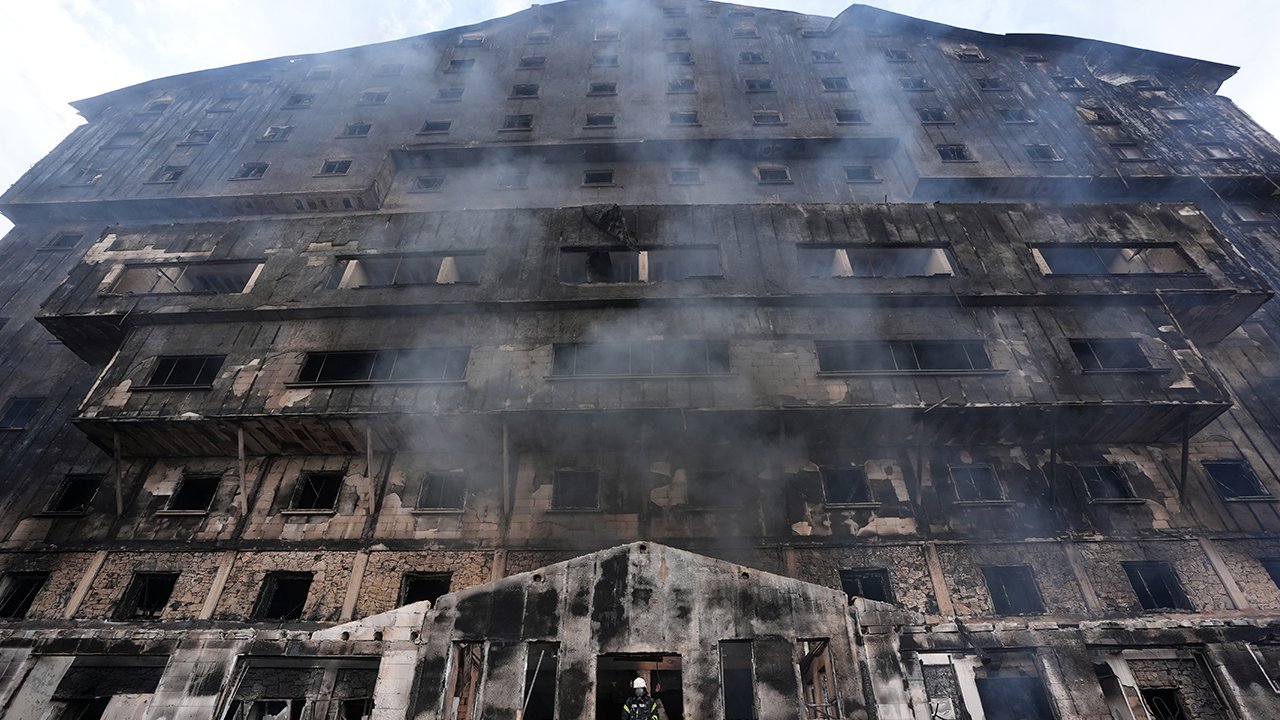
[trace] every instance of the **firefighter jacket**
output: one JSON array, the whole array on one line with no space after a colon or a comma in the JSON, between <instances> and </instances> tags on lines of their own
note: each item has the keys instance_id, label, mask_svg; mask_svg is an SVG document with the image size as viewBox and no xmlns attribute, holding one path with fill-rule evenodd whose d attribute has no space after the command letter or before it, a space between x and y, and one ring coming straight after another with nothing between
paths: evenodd
<instances>
[{"instance_id":1,"label":"firefighter jacket","mask_svg":"<svg viewBox=\"0 0 1280 720\"><path fill-rule=\"evenodd\" d=\"M659 720L659 707L657 702L649 695L631 697L625 702L622 711L622 720Z\"/></svg>"}]
</instances>

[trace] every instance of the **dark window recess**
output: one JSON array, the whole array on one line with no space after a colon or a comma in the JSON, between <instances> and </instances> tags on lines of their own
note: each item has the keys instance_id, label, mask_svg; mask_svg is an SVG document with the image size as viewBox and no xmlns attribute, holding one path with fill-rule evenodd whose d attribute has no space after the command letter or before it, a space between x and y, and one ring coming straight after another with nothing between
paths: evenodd
<instances>
[{"instance_id":1,"label":"dark window recess","mask_svg":"<svg viewBox=\"0 0 1280 720\"><path fill-rule=\"evenodd\" d=\"M883 568L854 568L840 570L839 574L842 590L848 595L851 602L856 597L862 597L871 600L889 603L894 602L888 569Z\"/></svg>"},{"instance_id":2,"label":"dark window recess","mask_svg":"<svg viewBox=\"0 0 1280 720\"><path fill-rule=\"evenodd\" d=\"M1077 76L1054 76L1052 80L1059 91L1076 91L1086 89L1084 84Z\"/></svg>"},{"instance_id":3,"label":"dark window recess","mask_svg":"<svg viewBox=\"0 0 1280 720\"><path fill-rule=\"evenodd\" d=\"M861 110L853 109L835 109L834 112L836 118L837 124L853 124L866 122L864 114Z\"/></svg>"},{"instance_id":4,"label":"dark window recess","mask_svg":"<svg viewBox=\"0 0 1280 720\"><path fill-rule=\"evenodd\" d=\"M1004 490L993 468L983 465L975 466L950 466L949 472L956 498L958 502L989 502L1005 500Z\"/></svg>"},{"instance_id":5,"label":"dark window recess","mask_svg":"<svg viewBox=\"0 0 1280 720\"><path fill-rule=\"evenodd\" d=\"M231 112L237 110L245 100L245 96L225 96L220 98L210 105L208 112Z\"/></svg>"},{"instance_id":6,"label":"dark window recess","mask_svg":"<svg viewBox=\"0 0 1280 720\"><path fill-rule=\"evenodd\" d=\"M0 580L0 618L9 619L20 619L26 617L34 600L49 578L49 574L45 572L6 572Z\"/></svg>"},{"instance_id":7,"label":"dark window recess","mask_svg":"<svg viewBox=\"0 0 1280 720\"><path fill-rule=\"evenodd\" d=\"M675 52L667 52L665 55L667 64L692 64L693 61L691 52L683 51L679 51Z\"/></svg>"},{"instance_id":8,"label":"dark window recess","mask_svg":"<svg viewBox=\"0 0 1280 720\"><path fill-rule=\"evenodd\" d=\"M476 58L457 58L449 61L445 72L465 72L473 69L476 62Z\"/></svg>"},{"instance_id":9,"label":"dark window recess","mask_svg":"<svg viewBox=\"0 0 1280 720\"><path fill-rule=\"evenodd\" d=\"M428 601L434 604L439 598L451 590L452 572L407 572L403 574L399 597L399 605L402 606L418 602Z\"/></svg>"},{"instance_id":10,"label":"dark window recess","mask_svg":"<svg viewBox=\"0 0 1280 720\"><path fill-rule=\"evenodd\" d=\"M87 513L102 483L104 476L96 474L68 474L55 490L45 506L44 512L49 513L82 514Z\"/></svg>"},{"instance_id":11,"label":"dark window recess","mask_svg":"<svg viewBox=\"0 0 1280 720\"><path fill-rule=\"evenodd\" d=\"M837 51L833 50L811 50L811 56L814 63L830 63L839 62L839 57Z\"/></svg>"},{"instance_id":12,"label":"dark window recess","mask_svg":"<svg viewBox=\"0 0 1280 720\"><path fill-rule=\"evenodd\" d=\"M1115 143L1111 146L1119 160L1126 161L1146 161L1151 159L1144 149L1135 143Z\"/></svg>"},{"instance_id":13,"label":"dark window recess","mask_svg":"<svg viewBox=\"0 0 1280 720\"><path fill-rule=\"evenodd\" d=\"M362 698L353 698L341 700L340 713L337 720L370 720L373 711L374 701L373 697L364 697Z\"/></svg>"},{"instance_id":14,"label":"dark window recess","mask_svg":"<svg viewBox=\"0 0 1280 720\"><path fill-rule=\"evenodd\" d=\"M760 183L789 183L792 181L788 168L783 166L758 166L756 170Z\"/></svg>"},{"instance_id":15,"label":"dark window recess","mask_svg":"<svg viewBox=\"0 0 1280 720\"><path fill-rule=\"evenodd\" d=\"M61 702L62 710L55 720L100 720L104 717L107 707L112 699L111 695L102 697L68 699Z\"/></svg>"},{"instance_id":16,"label":"dark window recess","mask_svg":"<svg viewBox=\"0 0 1280 720\"><path fill-rule=\"evenodd\" d=\"M75 248L83 237L83 234L78 232L63 232L55 235L48 240L42 247L42 249L49 250L67 250Z\"/></svg>"},{"instance_id":17,"label":"dark window recess","mask_svg":"<svg viewBox=\"0 0 1280 720\"><path fill-rule=\"evenodd\" d=\"M589 170L584 172L582 181L584 185L612 185L614 182L614 171L609 168L604 170Z\"/></svg>"},{"instance_id":18,"label":"dark window recess","mask_svg":"<svg viewBox=\"0 0 1280 720\"><path fill-rule=\"evenodd\" d=\"M655 341L649 342L577 344L558 344L554 346L553 377L567 377L682 375L712 375L728 373L730 369L728 343L723 341Z\"/></svg>"},{"instance_id":19,"label":"dark window recess","mask_svg":"<svg viewBox=\"0 0 1280 720\"><path fill-rule=\"evenodd\" d=\"M859 466L823 466L819 470L823 485L826 505L864 504L873 502L872 492L863 467Z\"/></svg>"},{"instance_id":20,"label":"dark window recess","mask_svg":"<svg viewBox=\"0 0 1280 720\"><path fill-rule=\"evenodd\" d=\"M696 93L696 88L694 79L690 78L677 78L668 81L668 92L680 94Z\"/></svg>"},{"instance_id":21,"label":"dark window recess","mask_svg":"<svg viewBox=\"0 0 1280 720\"><path fill-rule=\"evenodd\" d=\"M294 126L270 126L264 132L260 139L264 141L282 141L287 140Z\"/></svg>"},{"instance_id":22,"label":"dark window recess","mask_svg":"<svg viewBox=\"0 0 1280 720\"><path fill-rule=\"evenodd\" d=\"M733 476L730 472L711 470L686 470L687 496L689 505L696 508L735 507L741 506L744 494L736 489Z\"/></svg>"},{"instance_id":23,"label":"dark window recess","mask_svg":"<svg viewBox=\"0 0 1280 720\"><path fill-rule=\"evenodd\" d=\"M325 160L319 172L320 175L345 175L350 171L352 164L352 160Z\"/></svg>"},{"instance_id":24,"label":"dark window recess","mask_svg":"<svg viewBox=\"0 0 1280 720\"><path fill-rule=\"evenodd\" d=\"M775 90L773 80L769 78L749 78L745 80L747 92L771 92Z\"/></svg>"},{"instance_id":25,"label":"dark window recess","mask_svg":"<svg viewBox=\"0 0 1280 720\"><path fill-rule=\"evenodd\" d=\"M617 67L619 64L619 56L616 54L601 54L597 55L594 55L591 63L593 67Z\"/></svg>"},{"instance_id":26,"label":"dark window recess","mask_svg":"<svg viewBox=\"0 0 1280 720\"><path fill-rule=\"evenodd\" d=\"M452 120L426 120L424 124L419 132L424 134L437 133L447 133L451 129Z\"/></svg>"},{"instance_id":27,"label":"dark window recess","mask_svg":"<svg viewBox=\"0 0 1280 720\"><path fill-rule=\"evenodd\" d=\"M932 89L931 85L924 77L906 77L898 79L903 90L914 91L923 91Z\"/></svg>"},{"instance_id":28,"label":"dark window recess","mask_svg":"<svg viewBox=\"0 0 1280 720\"><path fill-rule=\"evenodd\" d=\"M439 380L459 380L464 377L469 356L469 347L431 348L371 351L321 352L308 352L297 382L323 384Z\"/></svg>"},{"instance_id":29,"label":"dark window recess","mask_svg":"<svg viewBox=\"0 0 1280 720\"><path fill-rule=\"evenodd\" d=\"M1032 568L1025 565L1017 566L985 566L981 568L992 603L996 615L1023 615L1040 614L1044 612L1044 605L1036 585Z\"/></svg>"},{"instance_id":30,"label":"dark window recess","mask_svg":"<svg viewBox=\"0 0 1280 720\"><path fill-rule=\"evenodd\" d=\"M1028 110L1024 108L1004 108L999 111L1002 118L1005 123L1029 123L1034 122L1034 118Z\"/></svg>"},{"instance_id":31,"label":"dark window recess","mask_svg":"<svg viewBox=\"0 0 1280 720\"><path fill-rule=\"evenodd\" d=\"M743 64L761 64L766 62L764 55L762 52L751 51L739 52L739 62Z\"/></svg>"},{"instance_id":32,"label":"dark window recess","mask_svg":"<svg viewBox=\"0 0 1280 720\"><path fill-rule=\"evenodd\" d=\"M1030 160L1040 162L1053 161L1057 161L1062 159L1057 152L1051 145L1045 144L1026 144L1024 147Z\"/></svg>"},{"instance_id":33,"label":"dark window recess","mask_svg":"<svg viewBox=\"0 0 1280 720\"><path fill-rule=\"evenodd\" d=\"M866 182L874 182L879 180L872 165L854 165L844 167L845 177L846 181L851 183ZM945 274L953 274L949 272Z\"/></svg>"},{"instance_id":34,"label":"dark window recess","mask_svg":"<svg viewBox=\"0 0 1280 720\"><path fill-rule=\"evenodd\" d=\"M908 50L900 48L891 48L884 51L885 59L891 62L913 62L914 58Z\"/></svg>"},{"instance_id":35,"label":"dark window recess","mask_svg":"<svg viewBox=\"0 0 1280 720\"><path fill-rule=\"evenodd\" d=\"M1260 562L1277 588L1280 588L1280 558L1262 558Z\"/></svg>"},{"instance_id":36,"label":"dark window recess","mask_svg":"<svg viewBox=\"0 0 1280 720\"><path fill-rule=\"evenodd\" d=\"M550 44L553 38L551 33L546 31L534 31L526 34L526 44L536 45L541 44Z\"/></svg>"},{"instance_id":37,"label":"dark window recess","mask_svg":"<svg viewBox=\"0 0 1280 720\"><path fill-rule=\"evenodd\" d=\"M159 358L156 365L147 382L145 387L207 387L211 386L219 371L226 356L168 356Z\"/></svg>"},{"instance_id":38,"label":"dark window recess","mask_svg":"<svg viewBox=\"0 0 1280 720\"><path fill-rule=\"evenodd\" d=\"M179 576L179 572L142 572L135 573L120 602L115 614L117 620L142 619L156 619L162 614L171 596Z\"/></svg>"},{"instance_id":39,"label":"dark window recess","mask_svg":"<svg viewBox=\"0 0 1280 720\"><path fill-rule=\"evenodd\" d=\"M106 148L122 148L132 146L142 139L143 133L138 131L122 131L114 134L103 147Z\"/></svg>"},{"instance_id":40,"label":"dark window recess","mask_svg":"<svg viewBox=\"0 0 1280 720\"><path fill-rule=\"evenodd\" d=\"M1176 688L1138 688L1145 707L1150 715L1151 720L1190 720L1191 716L1184 710Z\"/></svg>"},{"instance_id":41,"label":"dark window recess","mask_svg":"<svg viewBox=\"0 0 1280 720\"><path fill-rule=\"evenodd\" d=\"M242 164L233 177L236 179L257 179L264 176L269 166L267 162L252 162Z\"/></svg>"},{"instance_id":42,"label":"dark window recess","mask_svg":"<svg viewBox=\"0 0 1280 720\"><path fill-rule=\"evenodd\" d=\"M178 484L165 507L165 511L184 512L207 512L215 496L219 485L222 479L222 475L208 474L183 474Z\"/></svg>"},{"instance_id":43,"label":"dark window recess","mask_svg":"<svg viewBox=\"0 0 1280 720\"><path fill-rule=\"evenodd\" d=\"M1123 472L1119 466L1112 464L1103 465L1081 465L1076 467L1081 475L1087 492L1090 498L1094 500L1105 500L1130 499L1134 497Z\"/></svg>"},{"instance_id":44,"label":"dark window recess","mask_svg":"<svg viewBox=\"0 0 1280 720\"><path fill-rule=\"evenodd\" d=\"M1009 86L1001 78L993 77L988 77L984 78L977 78L975 81L976 86L981 90L997 91L1008 90Z\"/></svg>"},{"instance_id":45,"label":"dark window recess","mask_svg":"<svg viewBox=\"0 0 1280 720\"><path fill-rule=\"evenodd\" d=\"M733 37L737 39L747 39L760 37L759 33L756 27L752 26L740 26L732 28L731 32Z\"/></svg>"},{"instance_id":46,"label":"dark window recess","mask_svg":"<svg viewBox=\"0 0 1280 720\"><path fill-rule=\"evenodd\" d=\"M530 642L527 647L527 653L523 692L525 710L521 716L530 720L549 720L556 716L556 694L558 671L558 658L559 644L551 642Z\"/></svg>"},{"instance_id":47,"label":"dark window recess","mask_svg":"<svg viewBox=\"0 0 1280 720\"><path fill-rule=\"evenodd\" d=\"M519 60L518 69L540 69L546 66L546 56L526 56Z\"/></svg>"},{"instance_id":48,"label":"dark window recess","mask_svg":"<svg viewBox=\"0 0 1280 720\"><path fill-rule=\"evenodd\" d=\"M757 720L755 696L756 683L754 676L752 646L750 641L720 641L720 655L722 679L722 693L724 706L725 720Z\"/></svg>"},{"instance_id":49,"label":"dark window recess","mask_svg":"<svg viewBox=\"0 0 1280 720\"><path fill-rule=\"evenodd\" d=\"M781 111L764 110L758 110L752 112L752 118L755 125L781 125L785 123Z\"/></svg>"},{"instance_id":50,"label":"dark window recess","mask_svg":"<svg viewBox=\"0 0 1280 720\"><path fill-rule=\"evenodd\" d=\"M1213 481L1220 495L1226 499L1270 497L1270 493L1264 487L1252 469L1246 462L1238 461L1222 460L1218 461L1207 461L1201 463Z\"/></svg>"},{"instance_id":51,"label":"dark window recess","mask_svg":"<svg viewBox=\"0 0 1280 720\"><path fill-rule=\"evenodd\" d=\"M285 106L287 108L296 109L309 108L313 106L316 98L316 94L304 93L291 95L286 101Z\"/></svg>"},{"instance_id":52,"label":"dark window recess","mask_svg":"<svg viewBox=\"0 0 1280 720\"><path fill-rule=\"evenodd\" d=\"M186 170L186 166L168 165L162 167L153 174L150 180L153 183L176 183L182 177Z\"/></svg>"},{"instance_id":53,"label":"dark window recess","mask_svg":"<svg viewBox=\"0 0 1280 720\"><path fill-rule=\"evenodd\" d=\"M975 680L983 711L987 720L1056 720L1050 701L1042 683L1038 677L1017 677L995 677L979 678Z\"/></svg>"},{"instance_id":54,"label":"dark window recess","mask_svg":"<svg viewBox=\"0 0 1280 720\"><path fill-rule=\"evenodd\" d=\"M528 172L507 172L499 175L497 179L497 187L500 189L525 189L528 185Z\"/></svg>"},{"instance_id":55,"label":"dark window recess","mask_svg":"<svg viewBox=\"0 0 1280 720\"><path fill-rule=\"evenodd\" d=\"M1033 251L1043 262L1050 274L1078 275L1174 273L1189 272L1192 268L1187 260L1176 247L1169 245L1106 246L1102 245L1055 245L1034 247Z\"/></svg>"},{"instance_id":56,"label":"dark window recess","mask_svg":"<svg viewBox=\"0 0 1280 720\"><path fill-rule=\"evenodd\" d=\"M41 397L15 397L9 399L0 413L0 429L23 429L32 420L45 398Z\"/></svg>"},{"instance_id":57,"label":"dark window recess","mask_svg":"<svg viewBox=\"0 0 1280 720\"><path fill-rule=\"evenodd\" d=\"M1193 610L1172 565L1166 562L1124 562L1122 565L1143 609L1151 611L1164 610Z\"/></svg>"},{"instance_id":58,"label":"dark window recess","mask_svg":"<svg viewBox=\"0 0 1280 720\"><path fill-rule=\"evenodd\" d=\"M942 341L919 340L915 341L834 341L816 343L820 372L910 372L991 370L991 363L982 341Z\"/></svg>"},{"instance_id":59,"label":"dark window recess","mask_svg":"<svg viewBox=\"0 0 1280 720\"><path fill-rule=\"evenodd\" d=\"M852 90L850 84L846 77L825 77L820 79L824 91L832 91L840 92Z\"/></svg>"},{"instance_id":60,"label":"dark window recess","mask_svg":"<svg viewBox=\"0 0 1280 720\"><path fill-rule=\"evenodd\" d=\"M1077 107L1077 111L1086 124L1093 125L1101 125L1118 124L1120 121L1113 111L1104 106L1098 105L1082 105Z\"/></svg>"},{"instance_id":61,"label":"dark window recess","mask_svg":"<svg viewBox=\"0 0 1280 720\"><path fill-rule=\"evenodd\" d=\"M317 67L309 70L306 76L307 79L312 80L327 80L333 78L333 68L329 67Z\"/></svg>"},{"instance_id":62,"label":"dark window recess","mask_svg":"<svg viewBox=\"0 0 1280 720\"><path fill-rule=\"evenodd\" d=\"M244 291L260 263L216 263L149 265L126 267L113 286L111 292L121 294L237 293Z\"/></svg>"},{"instance_id":63,"label":"dark window recess","mask_svg":"<svg viewBox=\"0 0 1280 720\"><path fill-rule=\"evenodd\" d=\"M965 162L973 159L966 145L960 144L940 144L935 146L941 158L944 162Z\"/></svg>"},{"instance_id":64,"label":"dark window recess","mask_svg":"<svg viewBox=\"0 0 1280 720\"><path fill-rule=\"evenodd\" d=\"M446 88L439 88L434 96L433 101L438 102L449 102L458 101L462 99L464 92L464 88L456 87L448 87Z\"/></svg>"},{"instance_id":65,"label":"dark window recess","mask_svg":"<svg viewBox=\"0 0 1280 720\"><path fill-rule=\"evenodd\" d=\"M536 98L539 94L539 84L521 83L513 85L511 92L511 98Z\"/></svg>"},{"instance_id":66,"label":"dark window recess","mask_svg":"<svg viewBox=\"0 0 1280 720\"><path fill-rule=\"evenodd\" d=\"M696 168L673 168L670 172L670 180L671 184L682 185L693 185L701 183L701 176L700 169Z\"/></svg>"},{"instance_id":67,"label":"dark window recess","mask_svg":"<svg viewBox=\"0 0 1280 720\"><path fill-rule=\"evenodd\" d=\"M608 128L615 127L615 115L612 113L593 113L586 116L586 127L599 128Z\"/></svg>"},{"instance_id":68,"label":"dark window recess","mask_svg":"<svg viewBox=\"0 0 1280 720\"><path fill-rule=\"evenodd\" d=\"M367 137L370 133L373 124L366 122L357 122L345 125L342 132L342 137Z\"/></svg>"},{"instance_id":69,"label":"dark window recess","mask_svg":"<svg viewBox=\"0 0 1280 720\"><path fill-rule=\"evenodd\" d=\"M947 111L943 108L918 108L917 113L922 123L934 123L951 122Z\"/></svg>"},{"instance_id":70,"label":"dark window recess","mask_svg":"<svg viewBox=\"0 0 1280 720\"><path fill-rule=\"evenodd\" d=\"M303 472L295 483L288 510L317 510L330 511L335 509L344 478L341 472Z\"/></svg>"},{"instance_id":71,"label":"dark window recess","mask_svg":"<svg viewBox=\"0 0 1280 720\"><path fill-rule=\"evenodd\" d=\"M1151 365L1141 348L1139 341L1135 339L1079 339L1070 341L1071 348L1084 371L1149 369Z\"/></svg>"},{"instance_id":72,"label":"dark window recess","mask_svg":"<svg viewBox=\"0 0 1280 720\"><path fill-rule=\"evenodd\" d=\"M484 46L485 36L482 34L474 34L472 35L465 35L461 36L458 42L458 47L469 48L476 48Z\"/></svg>"},{"instance_id":73,"label":"dark window recess","mask_svg":"<svg viewBox=\"0 0 1280 720\"><path fill-rule=\"evenodd\" d=\"M698 113L695 111L673 111L669 113L669 120L671 125L684 126L692 126L698 124Z\"/></svg>"},{"instance_id":74,"label":"dark window recess","mask_svg":"<svg viewBox=\"0 0 1280 720\"><path fill-rule=\"evenodd\" d=\"M619 283L679 280L691 277L712 277L721 275L719 251L715 248L664 248L645 250L616 249L564 250L561 256L560 280L567 283Z\"/></svg>"},{"instance_id":75,"label":"dark window recess","mask_svg":"<svg viewBox=\"0 0 1280 720\"><path fill-rule=\"evenodd\" d=\"M313 573L299 572L272 571L267 573L251 615L253 620L262 621L284 621L299 620L302 616L313 577Z\"/></svg>"},{"instance_id":76,"label":"dark window recess","mask_svg":"<svg viewBox=\"0 0 1280 720\"><path fill-rule=\"evenodd\" d=\"M615 95L617 92L617 82L594 82L589 84L588 95Z\"/></svg>"},{"instance_id":77,"label":"dark window recess","mask_svg":"<svg viewBox=\"0 0 1280 720\"><path fill-rule=\"evenodd\" d=\"M590 471L556 470L553 480L552 497L551 505L553 509L597 509L599 505L599 480L598 473Z\"/></svg>"},{"instance_id":78,"label":"dark window recess","mask_svg":"<svg viewBox=\"0 0 1280 720\"><path fill-rule=\"evenodd\" d=\"M425 476L417 498L416 508L427 510L462 510L465 502L465 477L457 473L443 474L432 473Z\"/></svg>"},{"instance_id":79,"label":"dark window recess","mask_svg":"<svg viewBox=\"0 0 1280 720\"><path fill-rule=\"evenodd\" d=\"M420 192L437 192L442 190L446 177L443 175L428 175L426 176L416 176L414 183L414 190Z\"/></svg>"},{"instance_id":80,"label":"dark window recess","mask_svg":"<svg viewBox=\"0 0 1280 720\"><path fill-rule=\"evenodd\" d=\"M667 40L679 40L686 39L689 37L687 28L681 28L668 28L663 31L663 38Z\"/></svg>"},{"instance_id":81,"label":"dark window recess","mask_svg":"<svg viewBox=\"0 0 1280 720\"><path fill-rule=\"evenodd\" d=\"M530 130L533 125L533 115L529 114L520 114L516 115L505 115L501 127L505 130Z\"/></svg>"}]
</instances>

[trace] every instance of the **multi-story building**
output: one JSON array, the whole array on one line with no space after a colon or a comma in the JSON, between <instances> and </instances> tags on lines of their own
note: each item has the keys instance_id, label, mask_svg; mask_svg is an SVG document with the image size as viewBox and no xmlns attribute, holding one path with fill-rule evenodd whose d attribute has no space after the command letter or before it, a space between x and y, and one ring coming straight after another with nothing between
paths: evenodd
<instances>
[{"instance_id":1,"label":"multi-story building","mask_svg":"<svg viewBox=\"0 0 1280 720\"><path fill-rule=\"evenodd\" d=\"M834 19L693 0L566 0L479 25L313 56L287 57L156 80L76 103L87 121L0 198L0 210L17 224L0 247L7 271L0 279L0 483L0 707L5 718L77 720L615 718L635 676L647 679L672 719L1280 718L1280 419L1280 317L1269 300L1280 273L1276 202L1280 145L1217 91L1234 67L1088 40L1038 35L989 36L855 5Z\"/></svg>"}]
</instances>

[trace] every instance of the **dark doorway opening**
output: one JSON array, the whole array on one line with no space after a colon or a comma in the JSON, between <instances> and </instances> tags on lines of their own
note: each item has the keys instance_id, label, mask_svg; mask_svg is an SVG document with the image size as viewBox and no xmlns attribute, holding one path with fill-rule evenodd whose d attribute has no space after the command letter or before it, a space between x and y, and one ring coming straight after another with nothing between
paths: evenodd
<instances>
[{"instance_id":1,"label":"dark doorway opening","mask_svg":"<svg viewBox=\"0 0 1280 720\"><path fill-rule=\"evenodd\" d=\"M611 654L599 656L597 664L597 691L596 720L616 720L621 714L623 703L634 694L632 683L637 677L644 679L651 695L662 704L669 720L683 720L683 708L681 658L675 654L654 653L650 654Z\"/></svg>"}]
</instances>

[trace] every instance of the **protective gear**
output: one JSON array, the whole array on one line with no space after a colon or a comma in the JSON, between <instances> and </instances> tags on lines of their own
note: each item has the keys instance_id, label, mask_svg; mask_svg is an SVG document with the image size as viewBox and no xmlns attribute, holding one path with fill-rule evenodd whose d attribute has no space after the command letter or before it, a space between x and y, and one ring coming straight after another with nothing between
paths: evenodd
<instances>
[{"instance_id":1,"label":"protective gear","mask_svg":"<svg viewBox=\"0 0 1280 720\"><path fill-rule=\"evenodd\" d=\"M622 720L660 720L658 703L654 699L643 693L644 687L636 688L641 691L640 695L630 698L625 702L622 711Z\"/></svg>"},{"instance_id":2,"label":"protective gear","mask_svg":"<svg viewBox=\"0 0 1280 720\"><path fill-rule=\"evenodd\" d=\"M645 679L637 677L633 680L632 687L635 689L644 689L646 686Z\"/></svg>"}]
</instances>

